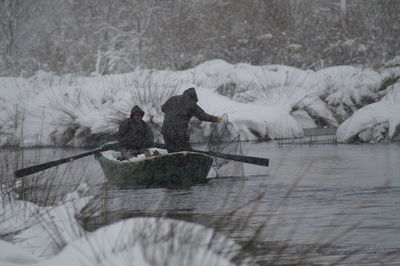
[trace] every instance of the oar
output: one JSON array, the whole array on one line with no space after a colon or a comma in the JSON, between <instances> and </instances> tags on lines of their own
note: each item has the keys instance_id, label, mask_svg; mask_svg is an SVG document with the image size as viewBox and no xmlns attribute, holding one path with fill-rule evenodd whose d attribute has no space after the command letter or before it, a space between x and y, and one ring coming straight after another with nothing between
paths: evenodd
<instances>
[{"instance_id":1,"label":"oar","mask_svg":"<svg viewBox=\"0 0 400 266\"><path fill-rule=\"evenodd\" d=\"M99 152L105 151L116 148L120 144L116 144L114 145L108 145L102 148L80 154L73 156L53 161L52 161L29 167L20 169L15 171L15 177L20 178L24 176L36 173L47 169L53 167L79 159L85 157L95 154Z\"/></svg>"},{"instance_id":2,"label":"oar","mask_svg":"<svg viewBox=\"0 0 400 266\"><path fill-rule=\"evenodd\" d=\"M267 167L269 164L269 159L264 158L260 157L247 156L239 155L228 154L215 152L208 151L194 150L190 150L193 152L201 153L209 155L215 157L217 157L229 160L237 161L245 163L263 166ZM167 149L165 144L157 143L153 145L157 148Z\"/></svg>"},{"instance_id":3,"label":"oar","mask_svg":"<svg viewBox=\"0 0 400 266\"><path fill-rule=\"evenodd\" d=\"M269 159L264 158L260 157L246 156L240 155L236 155L221 153L213 152L209 151L205 151L193 150L193 152L203 153L212 156L235 161L251 164L268 167L269 163Z\"/></svg>"}]
</instances>

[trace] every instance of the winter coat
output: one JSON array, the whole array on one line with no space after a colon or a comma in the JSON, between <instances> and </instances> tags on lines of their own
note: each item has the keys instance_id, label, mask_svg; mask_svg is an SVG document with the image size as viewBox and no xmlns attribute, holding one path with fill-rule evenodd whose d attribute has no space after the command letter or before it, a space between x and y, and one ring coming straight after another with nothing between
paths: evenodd
<instances>
[{"instance_id":1,"label":"winter coat","mask_svg":"<svg viewBox=\"0 0 400 266\"><path fill-rule=\"evenodd\" d=\"M133 115L137 112L141 113L143 118L144 111L136 105L131 110L130 117L122 122L119 127L118 134L118 139L121 144L126 148L131 149L140 149L146 147L151 147L154 142L154 136L150 127L142 120L135 120Z\"/></svg>"},{"instance_id":2,"label":"winter coat","mask_svg":"<svg viewBox=\"0 0 400 266\"><path fill-rule=\"evenodd\" d=\"M218 117L207 114L201 107L197 105L198 100L196 92L194 88L190 88L185 90L182 95L173 96L166 101L161 107L161 109L165 114L165 116L161 131L163 135L171 136L183 137L188 135L188 131L189 123L190 119L194 116L202 121L213 122L218 122Z\"/></svg>"}]
</instances>

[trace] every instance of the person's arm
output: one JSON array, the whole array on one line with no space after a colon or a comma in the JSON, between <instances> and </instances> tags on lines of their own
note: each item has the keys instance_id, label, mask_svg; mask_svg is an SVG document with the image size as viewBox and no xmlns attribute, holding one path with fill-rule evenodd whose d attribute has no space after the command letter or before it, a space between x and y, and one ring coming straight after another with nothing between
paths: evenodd
<instances>
[{"instance_id":1,"label":"person's arm","mask_svg":"<svg viewBox=\"0 0 400 266\"><path fill-rule=\"evenodd\" d=\"M123 145L125 145L127 144L127 140L126 136L129 128L128 122L127 121L123 121L120 125L118 130L117 137L118 141Z\"/></svg>"},{"instance_id":2,"label":"person's arm","mask_svg":"<svg viewBox=\"0 0 400 266\"><path fill-rule=\"evenodd\" d=\"M147 142L146 144L152 145L154 142L154 135L150 126L146 123L145 122L146 128L146 142Z\"/></svg>"},{"instance_id":3,"label":"person's arm","mask_svg":"<svg viewBox=\"0 0 400 266\"><path fill-rule=\"evenodd\" d=\"M197 118L202 121L211 122L219 122L219 118L217 117L206 113L201 107L194 103L193 108L193 115Z\"/></svg>"},{"instance_id":4,"label":"person's arm","mask_svg":"<svg viewBox=\"0 0 400 266\"><path fill-rule=\"evenodd\" d=\"M127 130L127 122L126 124L124 120L120 125L118 131L117 136L118 134L118 138L120 138L126 134Z\"/></svg>"}]
</instances>

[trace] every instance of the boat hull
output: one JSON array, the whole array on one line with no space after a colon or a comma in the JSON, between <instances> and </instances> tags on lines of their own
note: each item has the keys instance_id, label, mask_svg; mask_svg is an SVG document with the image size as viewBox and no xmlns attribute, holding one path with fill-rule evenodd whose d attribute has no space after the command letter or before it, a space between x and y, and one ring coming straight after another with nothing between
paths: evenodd
<instances>
[{"instance_id":1,"label":"boat hull","mask_svg":"<svg viewBox=\"0 0 400 266\"><path fill-rule=\"evenodd\" d=\"M158 187L179 186L187 186L204 183L208 181L207 176L213 161L212 157L204 154L193 152L178 152L166 154L158 155L135 161L122 161L112 160L105 157L100 153L94 157L99 161L105 176L111 182L117 184Z\"/></svg>"}]
</instances>

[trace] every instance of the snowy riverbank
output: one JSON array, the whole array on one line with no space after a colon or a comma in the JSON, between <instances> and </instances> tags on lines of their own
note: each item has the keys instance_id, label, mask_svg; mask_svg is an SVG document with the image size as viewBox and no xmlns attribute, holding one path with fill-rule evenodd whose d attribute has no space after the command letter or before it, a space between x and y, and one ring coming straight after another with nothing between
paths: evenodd
<instances>
[{"instance_id":1,"label":"snowy riverbank","mask_svg":"<svg viewBox=\"0 0 400 266\"><path fill-rule=\"evenodd\" d=\"M76 217L84 206L92 199L84 194L88 189L87 185L83 184L74 192L69 194L61 201L52 206L43 207L27 201L15 200L12 195L4 193L0 200L2 208L0 212L0 265L6 266L19 265L148 265L231 265L230 261L240 248L235 242L209 228L203 226L182 221L164 218L133 218L121 221L101 228L93 232L86 231L80 226Z\"/></svg>"},{"instance_id":2,"label":"snowy riverbank","mask_svg":"<svg viewBox=\"0 0 400 266\"><path fill-rule=\"evenodd\" d=\"M199 98L199 105L210 114L219 115L226 113L243 140L291 138L302 137L304 128L328 127L338 127L338 140L342 142L361 141L368 142L398 140L400 124L400 98L399 69L384 69L378 72L371 69L363 69L351 66L338 66L315 71L306 71L286 66L275 65L257 66L242 63L233 65L221 60L212 60L186 71L150 70L142 70L130 73L95 77L80 77L71 75L59 76L41 72L30 78L0 78L0 145L34 146L41 145L61 145L86 146L106 138L111 138L117 129L119 121L128 115L130 108L135 104L140 105L146 112L144 119L150 122L159 141L163 141L158 131L164 118L159 106L170 96L174 95L191 86L196 88ZM210 123L201 123L197 134L192 134L192 141L200 141L209 134Z\"/></svg>"}]
</instances>

